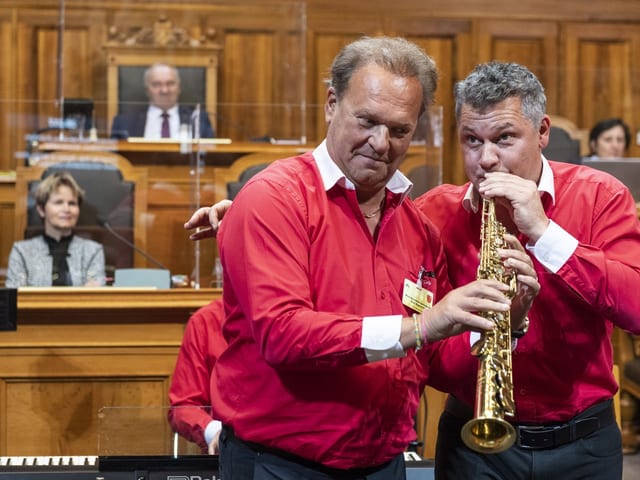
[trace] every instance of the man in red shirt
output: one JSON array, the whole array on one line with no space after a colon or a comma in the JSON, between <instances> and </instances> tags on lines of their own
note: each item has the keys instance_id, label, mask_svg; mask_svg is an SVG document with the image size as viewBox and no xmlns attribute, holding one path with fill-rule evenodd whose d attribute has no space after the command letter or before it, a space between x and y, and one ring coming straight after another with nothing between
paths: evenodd
<instances>
[{"instance_id":1,"label":"man in red shirt","mask_svg":"<svg viewBox=\"0 0 640 480\"><path fill-rule=\"evenodd\" d=\"M548 143L550 124L543 87L535 76L523 66L496 62L480 65L455 88L458 137L469 182L463 186L441 185L424 194L415 204L441 229L453 287L465 284L475 277L480 241L480 197L495 198L499 220L525 245L534 262L541 288L528 314L531 329L518 343L512 357L517 443L505 452L488 455L476 453L461 443L460 428L472 417L478 361L470 352L468 332L446 343L431 363L429 384L452 394L440 421L436 455L436 479L551 478L574 479L620 479L622 474L621 434L614 420L611 400L618 387L612 374L611 330L616 326L636 334L640 333L640 226L637 218L635 202L627 188L610 175L582 166L546 160L540 152Z\"/></svg>"},{"instance_id":2,"label":"man in red shirt","mask_svg":"<svg viewBox=\"0 0 640 480\"><path fill-rule=\"evenodd\" d=\"M216 453L218 437L222 425L211 417L210 376L216 361L226 346L222 333L222 326L224 319L224 311L222 299L218 299L197 310L190 318L186 327L169 389L169 399L171 407L168 413L169 422L175 432L200 446L203 452Z\"/></svg>"},{"instance_id":3,"label":"man in red shirt","mask_svg":"<svg viewBox=\"0 0 640 480\"><path fill-rule=\"evenodd\" d=\"M414 45L401 39L365 38L346 46L335 59L325 109L328 131L326 140L311 153L276 162L246 183L228 213L218 236L224 268L225 334L228 346L216 363L211 382L213 409L224 425L220 437L220 471L224 479L404 479L403 451L414 437L413 420L428 371L429 358L440 345L436 341L469 329L482 330L494 326L480 314L487 311L506 312L513 304L505 297L506 286L494 280L477 280L450 292L439 234L406 196L411 183L396 169L406 154L421 111L433 98L436 76L434 63ZM523 273L519 293L513 303L522 302L521 315L513 317L515 326L521 326L538 284L525 250L518 244L511 253L515 268ZM197 226L199 213L185 227Z\"/></svg>"}]
</instances>

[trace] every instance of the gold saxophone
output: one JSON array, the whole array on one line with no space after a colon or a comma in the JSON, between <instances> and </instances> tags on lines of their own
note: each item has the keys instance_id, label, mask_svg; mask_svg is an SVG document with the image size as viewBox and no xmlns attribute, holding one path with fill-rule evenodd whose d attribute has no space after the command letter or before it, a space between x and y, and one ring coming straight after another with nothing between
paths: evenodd
<instances>
[{"instance_id":1,"label":"gold saxophone","mask_svg":"<svg viewBox=\"0 0 640 480\"><path fill-rule=\"evenodd\" d=\"M482 453L498 453L510 448L516 438L515 428L504 417L513 417L515 413L515 405L513 397L510 312L487 312L482 315L496 324L495 329L482 333L480 339L471 347L472 354L479 357L476 398L473 418L464 425L461 432L462 439L469 449ZM481 255L477 275L477 279L495 279L509 286L508 296L512 297L516 291L516 279L514 273L506 271L497 252L504 244L505 227L496 219L495 206L493 199L483 199L481 237Z\"/></svg>"}]
</instances>

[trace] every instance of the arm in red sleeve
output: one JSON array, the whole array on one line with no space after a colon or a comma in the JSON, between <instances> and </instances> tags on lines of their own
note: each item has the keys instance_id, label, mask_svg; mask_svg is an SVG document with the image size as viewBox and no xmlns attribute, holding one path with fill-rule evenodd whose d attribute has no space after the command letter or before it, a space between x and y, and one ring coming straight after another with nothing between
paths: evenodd
<instances>
[{"instance_id":1,"label":"arm in red sleeve","mask_svg":"<svg viewBox=\"0 0 640 480\"><path fill-rule=\"evenodd\" d=\"M620 189L612 194L601 186L599 190L591 193L594 203L591 224L582 231L575 235L579 243L574 253L560 269L557 273L586 303L601 315L620 327L635 334L640 334L640 294L640 229L634 200L626 189ZM559 219L558 223L563 226Z\"/></svg>"},{"instance_id":2,"label":"arm in red sleeve","mask_svg":"<svg viewBox=\"0 0 640 480\"><path fill-rule=\"evenodd\" d=\"M224 318L223 304L221 300L216 300L194 313L187 324L178 356L169 391L170 408L168 414L168 418L172 429L187 439L196 443L206 452L207 446L204 436L204 431L209 423L213 420L210 413L210 375L216 360L226 345L222 333L222 325Z\"/></svg>"}]
</instances>

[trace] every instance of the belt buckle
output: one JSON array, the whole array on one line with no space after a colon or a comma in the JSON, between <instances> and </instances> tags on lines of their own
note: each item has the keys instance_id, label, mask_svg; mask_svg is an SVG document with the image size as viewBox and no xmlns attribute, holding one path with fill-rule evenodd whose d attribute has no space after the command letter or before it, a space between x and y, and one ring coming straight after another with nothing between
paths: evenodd
<instances>
[{"instance_id":1,"label":"belt buckle","mask_svg":"<svg viewBox=\"0 0 640 480\"><path fill-rule=\"evenodd\" d=\"M520 447L524 449L536 450L550 448L554 446L554 431L562 427L534 426L517 426L518 435L517 442Z\"/></svg>"}]
</instances>

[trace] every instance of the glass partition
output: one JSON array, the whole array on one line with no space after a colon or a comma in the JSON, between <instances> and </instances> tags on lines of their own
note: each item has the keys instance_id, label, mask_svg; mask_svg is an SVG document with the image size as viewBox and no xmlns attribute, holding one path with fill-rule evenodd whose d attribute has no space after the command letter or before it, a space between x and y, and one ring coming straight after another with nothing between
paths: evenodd
<instances>
[{"instance_id":1,"label":"glass partition","mask_svg":"<svg viewBox=\"0 0 640 480\"><path fill-rule=\"evenodd\" d=\"M414 184L411 194L411 198L416 198L430 189L442 183L443 155L443 107L440 105L429 107L422 116L413 143L414 147L424 147L424 161L417 164L412 168L400 167Z\"/></svg>"},{"instance_id":2,"label":"glass partition","mask_svg":"<svg viewBox=\"0 0 640 480\"><path fill-rule=\"evenodd\" d=\"M221 286L221 277L215 240L192 242L182 226L195 210L226 197L229 183L237 180L243 169L236 160L255 153L260 164L306 146L306 1L163 1L150 4L137 1L95 2L91 9L79 2L45 0L41 6L43 19L22 27L33 58L17 69L23 84L15 98L1 100L0 120L13 134L5 145L11 162L0 180L21 185L19 194L30 194L53 163L64 162L61 169L76 168L66 161L72 159L84 169L107 163L81 188L92 190L82 208L82 226L76 233L107 246L107 285L112 285L116 268L169 269L175 287ZM4 282L12 242L40 234L43 225L35 212L33 196L24 201L18 199L0 249L0 287ZM98 203L113 203L104 172L119 171L120 183L130 184L133 193L107 213ZM168 133L164 132L161 111L168 107ZM134 219L121 226L121 211L128 211Z\"/></svg>"},{"instance_id":3,"label":"glass partition","mask_svg":"<svg viewBox=\"0 0 640 480\"><path fill-rule=\"evenodd\" d=\"M43 228L30 193L54 163L63 163L57 169L78 168L94 171L91 179L81 185L87 192L77 234L103 243L107 260L106 285L112 285L116 269L139 268L170 270L173 287L193 288L222 287L216 240L191 241L183 225L195 210L236 194L246 180L270 162L314 148L324 137L324 105L327 75L331 60L342 45L337 42L321 53L313 72L306 67L307 17L305 1L163 1L150 4L136 1L95 2L90 10L79 1L42 1L42 16L25 26L19 37L34 53L31 60L19 58L17 72L18 96L0 101L0 121L13 133L1 147L10 152L3 158L12 158L8 171L0 179L15 185L15 207L0 244L0 286L4 281L11 243L40 233ZM414 183L414 197L442 180L441 107L426 113L402 169ZM168 118L168 137L164 137L160 105L172 103L174 97L179 102ZM115 183L129 187L129 194L120 197L108 186ZM147 69L159 63L170 67L151 72ZM441 130L437 135L430 131L435 125Z\"/></svg>"},{"instance_id":4,"label":"glass partition","mask_svg":"<svg viewBox=\"0 0 640 480\"><path fill-rule=\"evenodd\" d=\"M198 445L173 431L168 420L171 407L163 406L119 406L101 408L98 413L98 441L96 453L100 456L169 456L198 455L204 453ZM187 410L199 410L199 407L177 407L187 415Z\"/></svg>"}]
</instances>

